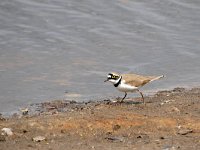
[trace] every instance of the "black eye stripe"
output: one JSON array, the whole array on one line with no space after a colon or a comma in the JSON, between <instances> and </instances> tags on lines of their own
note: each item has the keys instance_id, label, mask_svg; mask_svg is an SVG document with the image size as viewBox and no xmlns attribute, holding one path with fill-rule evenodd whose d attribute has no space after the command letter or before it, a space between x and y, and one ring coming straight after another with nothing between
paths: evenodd
<instances>
[{"instance_id":1,"label":"black eye stripe","mask_svg":"<svg viewBox=\"0 0 200 150\"><path fill-rule=\"evenodd\" d=\"M112 76L109 78L114 79L119 78L116 76Z\"/></svg>"},{"instance_id":2,"label":"black eye stripe","mask_svg":"<svg viewBox=\"0 0 200 150\"><path fill-rule=\"evenodd\" d=\"M108 74L108 76L111 76L107 78L109 79L118 79L120 77L117 75L115 75L111 73Z\"/></svg>"}]
</instances>

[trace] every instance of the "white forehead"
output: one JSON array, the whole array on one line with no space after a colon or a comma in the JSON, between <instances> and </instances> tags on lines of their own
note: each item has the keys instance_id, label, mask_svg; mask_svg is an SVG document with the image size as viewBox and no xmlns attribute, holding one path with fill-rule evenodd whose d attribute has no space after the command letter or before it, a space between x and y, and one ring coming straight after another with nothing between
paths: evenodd
<instances>
[{"instance_id":1,"label":"white forehead","mask_svg":"<svg viewBox=\"0 0 200 150\"><path fill-rule=\"evenodd\" d=\"M111 75L106 76L109 78L111 78Z\"/></svg>"}]
</instances>

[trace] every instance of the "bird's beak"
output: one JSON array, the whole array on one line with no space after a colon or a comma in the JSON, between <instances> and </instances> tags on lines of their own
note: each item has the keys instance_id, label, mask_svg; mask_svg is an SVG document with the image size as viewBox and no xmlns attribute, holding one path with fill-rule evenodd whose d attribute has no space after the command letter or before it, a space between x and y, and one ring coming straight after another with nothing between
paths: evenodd
<instances>
[{"instance_id":1,"label":"bird's beak","mask_svg":"<svg viewBox=\"0 0 200 150\"><path fill-rule=\"evenodd\" d=\"M107 79L103 82L107 82L109 80Z\"/></svg>"}]
</instances>

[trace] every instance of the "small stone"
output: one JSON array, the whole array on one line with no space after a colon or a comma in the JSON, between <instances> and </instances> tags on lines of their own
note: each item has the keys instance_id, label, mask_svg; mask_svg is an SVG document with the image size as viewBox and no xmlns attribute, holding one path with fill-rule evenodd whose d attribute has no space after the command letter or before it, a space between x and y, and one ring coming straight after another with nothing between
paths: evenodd
<instances>
[{"instance_id":1,"label":"small stone","mask_svg":"<svg viewBox=\"0 0 200 150\"><path fill-rule=\"evenodd\" d=\"M11 136L13 135L12 129L10 128L3 128L2 131L3 136L4 135Z\"/></svg>"},{"instance_id":2,"label":"small stone","mask_svg":"<svg viewBox=\"0 0 200 150\"><path fill-rule=\"evenodd\" d=\"M33 141L36 142L40 142L45 140L47 139L43 136L37 136L33 138Z\"/></svg>"},{"instance_id":3,"label":"small stone","mask_svg":"<svg viewBox=\"0 0 200 150\"><path fill-rule=\"evenodd\" d=\"M192 133L194 131L190 129L180 129L178 132L178 134L185 135L189 133Z\"/></svg>"},{"instance_id":4,"label":"small stone","mask_svg":"<svg viewBox=\"0 0 200 150\"><path fill-rule=\"evenodd\" d=\"M77 102L73 100L69 102L71 103L69 104L76 104Z\"/></svg>"},{"instance_id":5,"label":"small stone","mask_svg":"<svg viewBox=\"0 0 200 150\"><path fill-rule=\"evenodd\" d=\"M112 135L112 132L107 132L106 135Z\"/></svg>"},{"instance_id":6,"label":"small stone","mask_svg":"<svg viewBox=\"0 0 200 150\"><path fill-rule=\"evenodd\" d=\"M160 140L155 140L156 145L157 144L160 144Z\"/></svg>"},{"instance_id":7,"label":"small stone","mask_svg":"<svg viewBox=\"0 0 200 150\"><path fill-rule=\"evenodd\" d=\"M110 104L111 102L111 100L109 99L107 99L103 101L105 105L106 104Z\"/></svg>"},{"instance_id":8,"label":"small stone","mask_svg":"<svg viewBox=\"0 0 200 150\"><path fill-rule=\"evenodd\" d=\"M2 121L6 120L2 115L0 112L0 121Z\"/></svg>"},{"instance_id":9,"label":"small stone","mask_svg":"<svg viewBox=\"0 0 200 150\"><path fill-rule=\"evenodd\" d=\"M113 136L115 137L108 137L104 138L106 139L113 142L123 142L124 141L124 137L117 137Z\"/></svg>"},{"instance_id":10,"label":"small stone","mask_svg":"<svg viewBox=\"0 0 200 150\"><path fill-rule=\"evenodd\" d=\"M160 138L161 139L165 139L162 135Z\"/></svg>"},{"instance_id":11,"label":"small stone","mask_svg":"<svg viewBox=\"0 0 200 150\"><path fill-rule=\"evenodd\" d=\"M25 129L22 130L23 133L27 133L28 131Z\"/></svg>"},{"instance_id":12,"label":"small stone","mask_svg":"<svg viewBox=\"0 0 200 150\"><path fill-rule=\"evenodd\" d=\"M167 145L167 146L164 147L163 150L176 150L176 147L172 146L172 147Z\"/></svg>"},{"instance_id":13,"label":"small stone","mask_svg":"<svg viewBox=\"0 0 200 150\"><path fill-rule=\"evenodd\" d=\"M139 135L138 137L137 135L137 138L141 138L143 137Z\"/></svg>"},{"instance_id":14,"label":"small stone","mask_svg":"<svg viewBox=\"0 0 200 150\"><path fill-rule=\"evenodd\" d=\"M121 128L121 126L117 124L115 125L113 125L113 130L115 131Z\"/></svg>"},{"instance_id":15,"label":"small stone","mask_svg":"<svg viewBox=\"0 0 200 150\"><path fill-rule=\"evenodd\" d=\"M185 91L185 88L176 87L178 88L174 88L172 91L172 92L177 93L179 93Z\"/></svg>"},{"instance_id":16,"label":"small stone","mask_svg":"<svg viewBox=\"0 0 200 150\"><path fill-rule=\"evenodd\" d=\"M161 106L165 104L163 102L159 104L161 105Z\"/></svg>"},{"instance_id":17,"label":"small stone","mask_svg":"<svg viewBox=\"0 0 200 150\"><path fill-rule=\"evenodd\" d=\"M5 136L1 135L0 136L0 142L5 142L6 140Z\"/></svg>"},{"instance_id":18,"label":"small stone","mask_svg":"<svg viewBox=\"0 0 200 150\"><path fill-rule=\"evenodd\" d=\"M29 147L35 147L31 144L26 145Z\"/></svg>"},{"instance_id":19,"label":"small stone","mask_svg":"<svg viewBox=\"0 0 200 150\"><path fill-rule=\"evenodd\" d=\"M180 110L176 107L172 107L172 111L180 113Z\"/></svg>"},{"instance_id":20,"label":"small stone","mask_svg":"<svg viewBox=\"0 0 200 150\"><path fill-rule=\"evenodd\" d=\"M12 113L12 118L17 119L21 118L21 116L19 114L15 113L13 115Z\"/></svg>"},{"instance_id":21,"label":"small stone","mask_svg":"<svg viewBox=\"0 0 200 150\"><path fill-rule=\"evenodd\" d=\"M67 130L65 129L61 129L61 133L64 133L62 134L67 133Z\"/></svg>"},{"instance_id":22,"label":"small stone","mask_svg":"<svg viewBox=\"0 0 200 150\"><path fill-rule=\"evenodd\" d=\"M28 115L29 109L27 108L23 109L21 109L22 115L25 115L23 116Z\"/></svg>"}]
</instances>

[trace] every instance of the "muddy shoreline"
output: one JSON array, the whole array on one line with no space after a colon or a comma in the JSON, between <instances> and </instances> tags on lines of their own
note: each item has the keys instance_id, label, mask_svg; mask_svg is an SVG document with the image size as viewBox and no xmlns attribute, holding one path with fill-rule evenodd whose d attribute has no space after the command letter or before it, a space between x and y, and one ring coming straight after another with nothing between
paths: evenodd
<instances>
[{"instance_id":1,"label":"muddy shoreline","mask_svg":"<svg viewBox=\"0 0 200 150\"><path fill-rule=\"evenodd\" d=\"M11 129L14 135L7 135L1 131L0 140L0 149L13 149L13 145L17 149L80 149L130 149L193 149L200 149L200 88L187 89L181 88L175 88L174 90L168 91L161 91L152 96L145 96L146 106L141 103L141 98L128 98L124 103L120 104L112 102L116 99L108 99L100 101L93 101L78 103L74 101L65 101L59 100L31 105L28 110L24 110L21 114L15 114L8 118L0 117L0 129L7 128ZM35 140L39 135L40 141Z\"/></svg>"}]
</instances>

